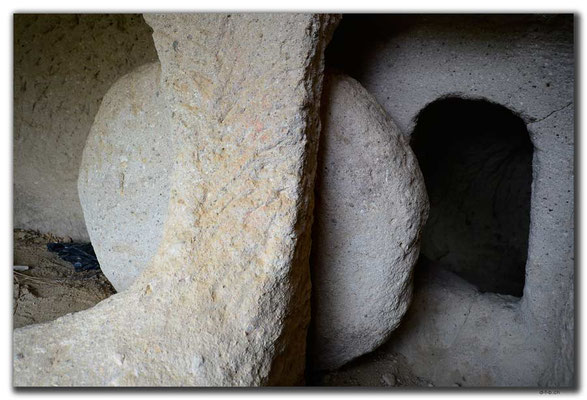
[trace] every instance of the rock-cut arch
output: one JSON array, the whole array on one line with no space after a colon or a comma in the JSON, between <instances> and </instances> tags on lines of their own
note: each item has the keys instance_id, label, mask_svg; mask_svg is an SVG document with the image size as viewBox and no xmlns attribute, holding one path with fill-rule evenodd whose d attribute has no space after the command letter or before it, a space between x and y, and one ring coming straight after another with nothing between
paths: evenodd
<instances>
[{"instance_id":1,"label":"rock-cut arch","mask_svg":"<svg viewBox=\"0 0 587 400\"><path fill-rule=\"evenodd\" d=\"M533 147L526 125L522 119L506 107L481 99L468 99L452 96L441 98L429 104L418 115L412 137L412 146L421 166L430 200L430 217L423 233L422 254L426 259L456 273L476 286L483 292L493 292L521 297L524 286L529 234Z\"/></svg>"}]
</instances>

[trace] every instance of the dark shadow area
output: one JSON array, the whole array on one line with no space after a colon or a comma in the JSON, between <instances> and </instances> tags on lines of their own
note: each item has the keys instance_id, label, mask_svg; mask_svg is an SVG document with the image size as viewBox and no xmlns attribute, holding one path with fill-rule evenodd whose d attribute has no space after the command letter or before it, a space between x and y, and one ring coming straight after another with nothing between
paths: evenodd
<instances>
[{"instance_id":1,"label":"dark shadow area","mask_svg":"<svg viewBox=\"0 0 587 400\"><path fill-rule=\"evenodd\" d=\"M481 292L493 292L521 297L524 285L529 231L533 148L525 123L507 108L484 100L470 100L449 96L433 102L420 112L412 136L412 146L422 169L430 201L430 216L424 231L422 241L422 256L452 271L478 287Z\"/></svg>"},{"instance_id":2,"label":"dark shadow area","mask_svg":"<svg viewBox=\"0 0 587 400\"><path fill-rule=\"evenodd\" d=\"M364 80L375 73L373 61L383 50L392 48L399 58L404 53L405 39L417 37L423 33L433 31L442 39L438 44L438 51L448 52L464 42L489 44L488 49L501 49L513 39L522 36L543 34L554 40L558 37L573 35L573 19L566 14L398 14L345 14L326 50L325 56L327 66L344 72L364 84Z\"/></svg>"}]
</instances>

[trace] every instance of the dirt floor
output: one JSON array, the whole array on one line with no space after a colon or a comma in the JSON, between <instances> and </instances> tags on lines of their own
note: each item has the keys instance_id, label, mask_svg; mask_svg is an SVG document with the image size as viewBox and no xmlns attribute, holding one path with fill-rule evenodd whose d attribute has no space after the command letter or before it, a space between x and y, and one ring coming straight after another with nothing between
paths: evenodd
<instances>
[{"instance_id":1,"label":"dirt floor","mask_svg":"<svg viewBox=\"0 0 587 400\"><path fill-rule=\"evenodd\" d=\"M14 230L14 265L29 267L25 270L13 270L13 327L17 328L32 324L51 321L66 314L88 309L116 292L100 270L95 270L76 272L72 264L59 258L57 254L47 251L47 243L54 242L71 242L71 239L56 237L50 234L40 234L34 231Z\"/></svg>"}]
</instances>

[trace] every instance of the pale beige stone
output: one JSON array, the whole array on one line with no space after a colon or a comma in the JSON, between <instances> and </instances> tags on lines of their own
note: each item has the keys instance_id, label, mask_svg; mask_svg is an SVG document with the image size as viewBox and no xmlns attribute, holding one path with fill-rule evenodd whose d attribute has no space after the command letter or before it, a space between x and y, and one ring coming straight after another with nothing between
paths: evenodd
<instances>
[{"instance_id":1,"label":"pale beige stone","mask_svg":"<svg viewBox=\"0 0 587 400\"><path fill-rule=\"evenodd\" d=\"M161 79L168 106L169 134L181 150L171 182L170 202L161 245L152 263L127 290L109 298L87 311L68 315L53 322L14 330L14 382L15 386L46 385L211 385L234 386L296 384L303 379L306 330L309 320L309 256L312 195L319 121L316 109L321 91L322 55L335 18L324 15L277 14L172 14L145 16L154 31L154 38L161 63Z\"/></svg>"},{"instance_id":2,"label":"pale beige stone","mask_svg":"<svg viewBox=\"0 0 587 400\"><path fill-rule=\"evenodd\" d=\"M88 231L102 271L118 292L127 289L147 266L156 253L160 243L169 200L169 180L176 154L174 142L169 132L164 97L160 87L160 63L156 62L141 67L123 77L113 85L104 98L87 140L79 173L78 189Z\"/></svg>"},{"instance_id":3,"label":"pale beige stone","mask_svg":"<svg viewBox=\"0 0 587 400\"><path fill-rule=\"evenodd\" d=\"M14 202L13 223L15 228L30 229L62 236L68 236L78 241L87 241L89 237L77 192L77 179L84 146L103 96L117 79L143 64L158 60L150 29L140 14L14 14L14 91L13 190Z\"/></svg>"}]
</instances>

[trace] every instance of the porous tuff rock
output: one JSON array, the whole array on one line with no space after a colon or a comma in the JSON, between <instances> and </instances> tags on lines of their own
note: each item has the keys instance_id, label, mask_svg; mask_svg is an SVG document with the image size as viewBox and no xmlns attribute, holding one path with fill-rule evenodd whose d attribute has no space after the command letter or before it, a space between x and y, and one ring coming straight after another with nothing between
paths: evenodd
<instances>
[{"instance_id":1,"label":"porous tuff rock","mask_svg":"<svg viewBox=\"0 0 587 400\"><path fill-rule=\"evenodd\" d=\"M573 280L573 165L572 161L574 124L573 109L569 107L554 114L548 118L528 125L534 147L547 150L534 152L533 163L532 203L526 281L522 298L491 293L481 293L473 286L453 274L442 270L442 265L433 265L421 272L423 276L414 297L414 304L398 331L393 334L388 351L405 355L414 373L432 381L435 386L506 386L573 387L575 373L572 360L574 355ZM555 261L551 256L564 250L565 254ZM550 200L555 196L560 196L560 200ZM553 134L559 129L560 135Z\"/></svg>"},{"instance_id":2,"label":"porous tuff rock","mask_svg":"<svg viewBox=\"0 0 587 400\"><path fill-rule=\"evenodd\" d=\"M419 266L416 279L417 283L412 306L401 326L378 354L403 354L414 373L419 376L424 376L440 387L467 386L499 386L516 387L526 385L548 368L547 351L548 343L540 334L529 340L527 332L536 332L539 328L534 326L525 315L517 297L490 293L480 293L474 286L440 265L433 264L428 266ZM471 352L477 356L471 358ZM426 313L418 312L426 309Z\"/></svg>"},{"instance_id":3,"label":"porous tuff rock","mask_svg":"<svg viewBox=\"0 0 587 400\"><path fill-rule=\"evenodd\" d=\"M169 200L169 179L175 157L175 149L165 116L166 106L160 87L160 63L156 62L138 68L115 83L104 97L84 149L78 182L78 190L88 231L102 270L117 291L125 290L148 265L159 247Z\"/></svg>"},{"instance_id":4,"label":"porous tuff rock","mask_svg":"<svg viewBox=\"0 0 587 400\"><path fill-rule=\"evenodd\" d=\"M420 233L428 212L428 200L422 175L408 141L375 100L357 81L343 74L331 73L325 80L322 115L323 126L320 144L316 189L316 209L312 253L312 283L313 287L311 351L315 369L334 369L353 359L374 349L382 343L398 325L410 302L412 291L412 271L419 254Z\"/></svg>"},{"instance_id":5,"label":"porous tuff rock","mask_svg":"<svg viewBox=\"0 0 587 400\"><path fill-rule=\"evenodd\" d=\"M85 143L103 96L117 79L141 65L158 60L150 29L140 14L14 14L14 170L14 224L16 228L32 229L85 241L89 238L77 190L78 173Z\"/></svg>"},{"instance_id":6,"label":"porous tuff rock","mask_svg":"<svg viewBox=\"0 0 587 400\"><path fill-rule=\"evenodd\" d=\"M299 383L303 377L306 329L309 321L309 253L313 189L319 121L317 110L321 88L323 50L336 19L326 15L276 14L173 14L145 16L154 31L154 38L161 63L161 79L168 106L169 133L180 150L171 181L170 201L161 245L151 264L126 291L116 294L87 311L68 315L50 323L14 330L14 382L15 386L40 385L270 385Z\"/></svg>"},{"instance_id":7,"label":"porous tuff rock","mask_svg":"<svg viewBox=\"0 0 587 400\"><path fill-rule=\"evenodd\" d=\"M429 302L412 312L422 314L422 323L428 314L434 314L438 325L408 328L408 319L390 341L403 343L394 350L404 355L415 373L437 386L454 384L459 372L469 372L466 385L474 386L482 379L470 381L471 373L496 362L485 370L484 381L496 386L576 386L574 358L574 215L574 146L575 142L574 109L574 16L570 14L548 15L425 15L349 16L337 32L337 36L353 18L363 20L347 33L342 41L329 45L330 59L346 59L338 67L354 75L407 133L413 129L420 111L429 103L445 96L458 95L465 98L482 98L509 108L525 120L533 145L531 211L524 293L517 304L506 297L500 301L492 294L458 297L474 309L496 310L483 315L488 319L477 328L484 339L481 346L469 345L471 339L460 335L451 342L431 339L451 332L451 324L462 322L455 313L460 308L450 304L447 291L437 290L425 297ZM518 343L537 350L520 362ZM504 336L504 326L521 324L508 332L521 335L515 338ZM497 348L510 350L502 352L503 360L493 356ZM504 311L513 302L519 309L516 313ZM442 281L447 285L458 278L453 274ZM520 317L513 321L503 321L515 315ZM473 332L466 325L462 333ZM473 301L486 303L476 306Z\"/></svg>"}]
</instances>

